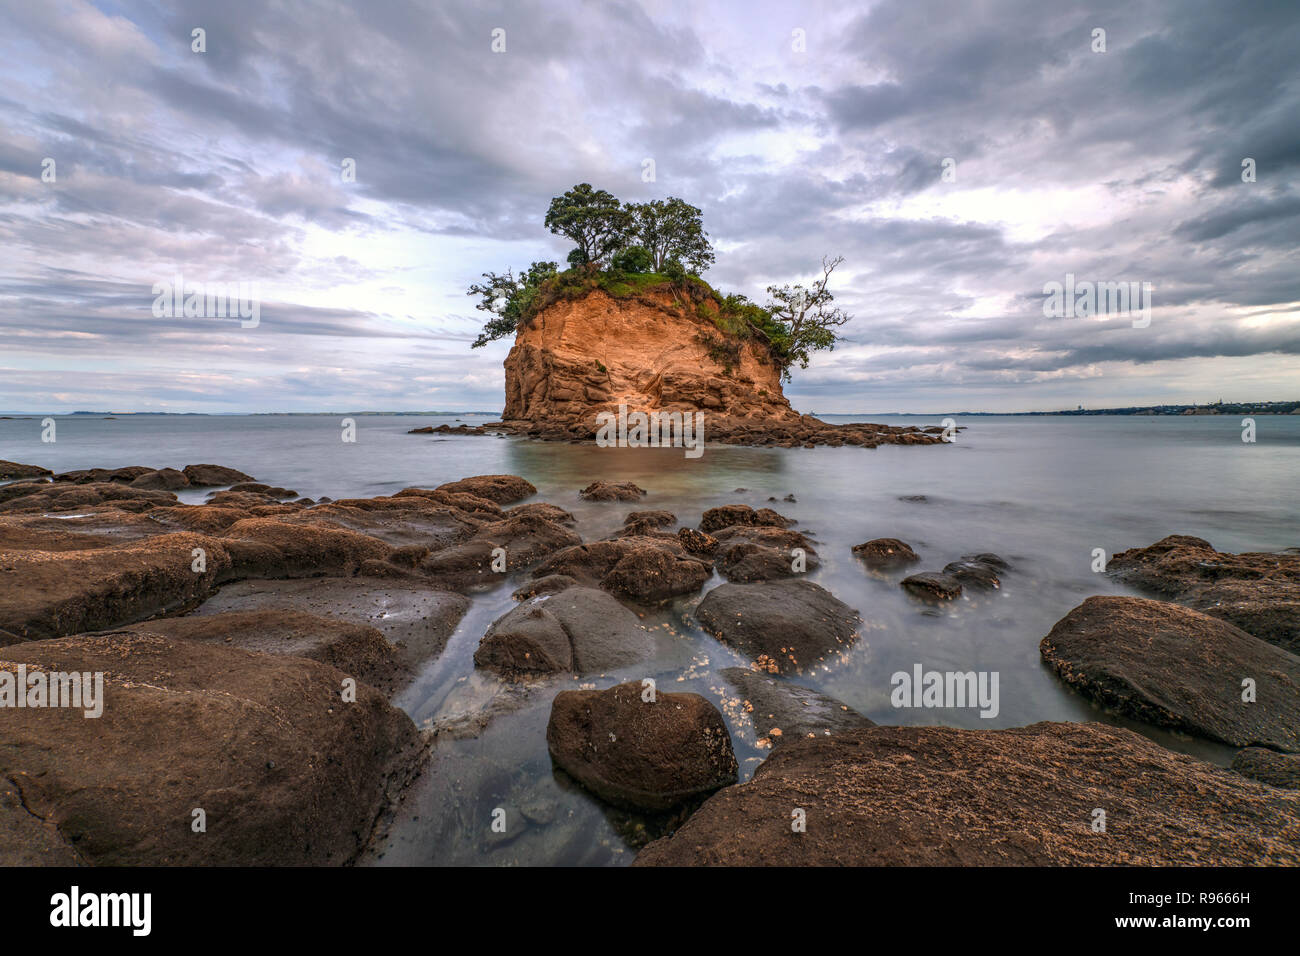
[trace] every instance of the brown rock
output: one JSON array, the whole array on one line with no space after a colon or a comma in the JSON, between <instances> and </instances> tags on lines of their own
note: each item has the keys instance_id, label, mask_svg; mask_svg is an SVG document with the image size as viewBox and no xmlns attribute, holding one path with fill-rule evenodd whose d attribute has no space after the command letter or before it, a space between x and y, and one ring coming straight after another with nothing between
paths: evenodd
<instances>
[{"instance_id":1,"label":"brown rock","mask_svg":"<svg viewBox=\"0 0 1300 956\"><path fill-rule=\"evenodd\" d=\"M634 681L600 691L565 691L555 696L547 729L547 743L551 756L564 771L603 800L620 806L655 811L665 810L711 792L737 780L737 765L726 726L716 707L697 694L657 692L647 700L642 682Z\"/></svg>"},{"instance_id":2,"label":"brown rock","mask_svg":"<svg viewBox=\"0 0 1300 956\"><path fill-rule=\"evenodd\" d=\"M453 492L466 492L491 501L499 505L516 502L535 494L537 490L531 483L520 477L511 475L482 475L463 479L438 486L438 491Z\"/></svg>"},{"instance_id":3,"label":"brown rock","mask_svg":"<svg viewBox=\"0 0 1300 956\"><path fill-rule=\"evenodd\" d=\"M639 854L635 865L838 865L980 866L991 865L1297 865L1300 861L1300 803L1285 793L1164 748L1132 732L1094 723L1039 723L1028 727L990 731L935 727L875 727L826 738L790 741L761 764L750 782L715 793L674 835L651 844ZM1106 833L1092 832L1093 810L1106 810ZM803 810L807 832L792 832L792 811Z\"/></svg>"},{"instance_id":4,"label":"brown rock","mask_svg":"<svg viewBox=\"0 0 1300 956\"><path fill-rule=\"evenodd\" d=\"M542 563L532 574L538 578L553 574L567 575L584 584L596 586L641 603L656 603L677 595L697 592L712 574L711 565L689 554L671 537L630 536L622 538L587 543L564 549Z\"/></svg>"},{"instance_id":5,"label":"brown rock","mask_svg":"<svg viewBox=\"0 0 1300 956\"><path fill-rule=\"evenodd\" d=\"M873 722L839 701L792 682L750 669L733 667L723 669L720 673L741 695L740 714L750 721L758 740L766 740L774 747L799 738L832 736L861 728L875 726Z\"/></svg>"},{"instance_id":6,"label":"brown rock","mask_svg":"<svg viewBox=\"0 0 1300 956\"><path fill-rule=\"evenodd\" d=\"M860 620L857 612L814 583L803 580L782 580L751 584L724 584L708 592L694 613L706 631L752 658L758 669L777 674L799 674L838 659L857 641Z\"/></svg>"},{"instance_id":7,"label":"brown rock","mask_svg":"<svg viewBox=\"0 0 1300 956\"><path fill-rule=\"evenodd\" d=\"M579 497L584 500L593 501L635 501L648 493L631 482L608 482L599 480L590 484L579 492Z\"/></svg>"},{"instance_id":8,"label":"brown rock","mask_svg":"<svg viewBox=\"0 0 1300 956\"><path fill-rule=\"evenodd\" d=\"M9 481L17 479L23 479L49 476L53 474L51 470L33 465L23 464L0 459L0 481Z\"/></svg>"},{"instance_id":9,"label":"brown rock","mask_svg":"<svg viewBox=\"0 0 1300 956\"><path fill-rule=\"evenodd\" d=\"M934 601L943 601L954 600L962 595L962 585L957 579L945 573L931 572L921 572L903 579L899 584L908 592L925 600Z\"/></svg>"},{"instance_id":10,"label":"brown rock","mask_svg":"<svg viewBox=\"0 0 1300 956\"><path fill-rule=\"evenodd\" d=\"M700 525L700 530L711 533L721 529L737 525L748 526L768 526L782 528L787 527L794 522L769 509L760 509L756 511L748 506L741 504L733 504L710 509L704 513Z\"/></svg>"},{"instance_id":11,"label":"brown rock","mask_svg":"<svg viewBox=\"0 0 1300 956\"><path fill-rule=\"evenodd\" d=\"M360 683L355 704L341 702L341 672L305 658L275 656L128 630L21 644L0 649L0 667L14 673L19 663L49 671L104 673L103 716L88 720L82 710L46 707L4 710L5 733L0 738L0 833L24 832L35 840L0 844L1 863L77 862L104 865L319 865L348 863L360 854L381 811L411 778L423 749L411 719L388 704L379 692ZM205 811L207 832L197 835L191 828L195 808Z\"/></svg>"},{"instance_id":12,"label":"brown rock","mask_svg":"<svg viewBox=\"0 0 1300 956\"><path fill-rule=\"evenodd\" d=\"M1273 787L1292 790L1300 790L1300 754L1286 754L1260 747L1247 747L1235 753L1231 766L1233 771Z\"/></svg>"},{"instance_id":13,"label":"brown rock","mask_svg":"<svg viewBox=\"0 0 1300 956\"><path fill-rule=\"evenodd\" d=\"M188 478L183 472L170 468L166 468L142 474L130 482L130 487L157 490L175 490L188 487L190 483Z\"/></svg>"},{"instance_id":14,"label":"brown rock","mask_svg":"<svg viewBox=\"0 0 1300 956\"><path fill-rule=\"evenodd\" d=\"M194 464L185 466L182 470L192 487L211 487L228 486L243 482L249 482L256 481L253 477L235 469L223 466L208 464Z\"/></svg>"},{"instance_id":15,"label":"brown rock","mask_svg":"<svg viewBox=\"0 0 1300 956\"><path fill-rule=\"evenodd\" d=\"M919 558L909 544L898 539L892 538L877 538L853 547L851 551L870 567L879 568L895 567L917 562Z\"/></svg>"},{"instance_id":16,"label":"brown rock","mask_svg":"<svg viewBox=\"0 0 1300 956\"><path fill-rule=\"evenodd\" d=\"M1200 735L1238 746L1261 744L1288 751L1300 750L1300 659L1219 619L1169 603L1130 597L1102 596L1089 598L1058 622L1039 645L1042 656L1066 683L1088 696L1139 720ZM1256 702L1243 702L1243 680L1255 681Z\"/></svg>"},{"instance_id":17,"label":"brown rock","mask_svg":"<svg viewBox=\"0 0 1300 956\"><path fill-rule=\"evenodd\" d=\"M1251 634L1294 653L1300 653L1300 554L1243 553L1233 554L1219 552L1201 538L1177 535L1168 537L1147 548L1124 551L1113 556L1106 568L1118 578L1151 594L1173 600L1229 622Z\"/></svg>"}]
</instances>

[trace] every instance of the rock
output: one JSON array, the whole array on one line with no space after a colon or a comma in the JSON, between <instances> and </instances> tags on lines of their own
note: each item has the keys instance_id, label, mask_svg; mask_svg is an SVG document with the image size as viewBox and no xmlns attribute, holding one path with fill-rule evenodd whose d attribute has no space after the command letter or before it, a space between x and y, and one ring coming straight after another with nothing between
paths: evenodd
<instances>
[{"instance_id":1,"label":"rock","mask_svg":"<svg viewBox=\"0 0 1300 956\"><path fill-rule=\"evenodd\" d=\"M579 584L574 578L561 574L552 574L527 582L512 594L512 598L518 602L535 596L557 593Z\"/></svg>"},{"instance_id":2,"label":"rock","mask_svg":"<svg viewBox=\"0 0 1300 956\"><path fill-rule=\"evenodd\" d=\"M517 517L526 515L543 518L553 522L570 525L574 524L576 519L571 513L558 506L543 502L536 502L516 506L505 512L503 517Z\"/></svg>"},{"instance_id":3,"label":"rock","mask_svg":"<svg viewBox=\"0 0 1300 956\"><path fill-rule=\"evenodd\" d=\"M609 482L598 480L588 485L579 492L579 497L584 500L591 501L635 501L648 493L631 482Z\"/></svg>"},{"instance_id":4,"label":"rock","mask_svg":"<svg viewBox=\"0 0 1300 956\"><path fill-rule=\"evenodd\" d=\"M371 536L348 530L290 522L271 517L242 519L223 531L222 542L233 559L232 576L262 578L297 577L330 573L355 574L367 559L384 560L393 548Z\"/></svg>"},{"instance_id":5,"label":"rock","mask_svg":"<svg viewBox=\"0 0 1300 956\"><path fill-rule=\"evenodd\" d=\"M176 532L100 549L55 552L28 550L6 553L0 561L0 627L29 641L86 631L105 629L193 606L210 594L216 582L231 570L232 560L222 543L212 537ZM194 571L195 549L203 549L203 571Z\"/></svg>"},{"instance_id":6,"label":"rock","mask_svg":"<svg viewBox=\"0 0 1300 956\"><path fill-rule=\"evenodd\" d=\"M1300 806L1293 797L1220 768L1168 750L1132 732L1094 723L1040 723L1008 730L973 730L939 727L878 727L785 743L760 765L750 782L717 792L673 835L651 844L638 855L635 865L1046 866L1297 865L1300 848L1294 837L1300 824ZM1092 833L1093 810L1106 810L1106 834ZM803 809L807 832L792 832L792 810Z\"/></svg>"},{"instance_id":7,"label":"rock","mask_svg":"<svg viewBox=\"0 0 1300 956\"><path fill-rule=\"evenodd\" d=\"M895 538L878 538L854 546L851 551L870 567L877 568L884 568L901 566L919 561L919 557L907 543Z\"/></svg>"},{"instance_id":8,"label":"rock","mask_svg":"<svg viewBox=\"0 0 1300 956\"><path fill-rule=\"evenodd\" d=\"M0 513L41 513L82 512L101 506L110 506L118 511L137 513L158 507L178 504L176 496L169 492L130 488L125 482L67 483L57 482L25 482L0 488L0 492L8 492L0 497Z\"/></svg>"},{"instance_id":9,"label":"rock","mask_svg":"<svg viewBox=\"0 0 1300 956\"><path fill-rule=\"evenodd\" d=\"M634 614L604 591L573 585L559 592L530 598L495 621L487 631L474 655L476 665L506 674L566 672L579 675L603 672L651 658L654 650L654 639L639 623Z\"/></svg>"},{"instance_id":10,"label":"rock","mask_svg":"<svg viewBox=\"0 0 1300 956\"><path fill-rule=\"evenodd\" d=\"M713 554L718 545L717 539L707 533L689 528L681 528L677 533L678 541L689 554L705 556Z\"/></svg>"},{"instance_id":11,"label":"rock","mask_svg":"<svg viewBox=\"0 0 1300 956\"><path fill-rule=\"evenodd\" d=\"M820 567L819 557L810 540L801 533L770 526L730 526L718 532L715 559L718 569L729 581L745 583L797 576ZM798 560L797 552L802 552L802 559Z\"/></svg>"},{"instance_id":12,"label":"rock","mask_svg":"<svg viewBox=\"0 0 1300 956\"><path fill-rule=\"evenodd\" d=\"M157 490L175 490L188 487L190 483L188 478L183 472L170 468L165 468L155 471L144 473L130 482L130 487Z\"/></svg>"},{"instance_id":13,"label":"rock","mask_svg":"<svg viewBox=\"0 0 1300 956\"><path fill-rule=\"evenodd\" d=\"M963 555L961 561L973 562L987 565L998 570L1008 570L1012 567L1006 560L997 555L992 553L985 552L976 554Z\"/></svg>"},{"instance_id":14,"label":"rock","mask_svg":"<svg viewBox=\"0 0 1300 956\"><path fill-rule=\"evenodd\" d=\"M5 460L0 460L0 481L6 481L49 476L53 474L52 470L33 465L17 463Z\"/></svg>"},{"instance_id":15,"label":"rock","mask_svg":"<svg viewBox=\"0 0 1300 956\"><path fill-rule=\"evenodd\" d=\"M1241 553L1235 554L1219 552L1201 538L1175 535L1167 537L1147 548L1127 550L1113 556L1106 568L1117 578L1147 592L1169 600L1173 600L1229 622L1251 634L1294 653L1300 653L1300 554Z\"/></svg>"},{"instance_id":16,"label":"rock","mask_svg":"<svg viewBox=\"0 0 1300 956\"><path fill-rule=\"evenodd\" d=\"M144 631L125 631L19 644L0 649L0 667L13 673L19 664L50 671L104 673L103 713L89 720L80 709L47 707L5 710L0 752L0 834L23 828L38 841L0 843L0 862L7 866L52 861L115 866L339 865L358 858L381 811L411 779L423 749L411 719L388 704L379 692L360 683L355 704L341 702L341 673L319 662L168 638ZM195 808L205 812L207 833L195 834L191 828Z\"/></svg>"},{"instance_id":17,"label":"rock","mask_svg":"<svg viewBox=\"0 0 1300 956\"><path fill-rule=\"evenodd\" d=\"M757 739L765 740L773 747L792 740L808 737L831 736L866 727L875 726L873 722L839 701L802 686L746 668L724 668L720 673L741 694L740 716L752 723Z\"/></svg>"},{"instance_id":18,"label":"rock","mask_svg":"<svg viewBox=\"0 0 1300 956\"><path fill-rule=\"evenodd\" d=\"M600 289L567 287L544 292L549 299L539 311L520 320L514 346L505 361L506 398L501 431L549 440L594 440L604 412L680 414L706 410L708 442L791 447L816 444L874 446L882 443L941 444L942 437L922 434L917 428L868 424L832 425L794 411L782 393L780 367L759 339L736 337L720 330L719 299L698 285L674 288L666 284L640 287L633 295L615 297ZM667 440L682 440L679 432Z\"/></svg>"},{"instance_id":19,"label":"rock","mask_svg":"<svg viewBox=\"0 0 1300 956\"><path fill-rule=\"evenodd\" d=\"M723 717L711 703L697 694L658 692L644 701L642 682L634 681L600 691L565 691L555 696L547 729L547 746L555 763L597 797L619 806L655 811L667 810L736 781L737 764Z\"/></svg>"},{"instance_id":20,"label":"rock","mask_svg":"<svg viewBox=\"0 0 1300 956\"><path fill-rule=\"evenodd\" d=\"M410 669L381 632L371 626L285 608L274 608L165 618L134 625L131 631L163 635L170 638L223 645L269 654L308 658L328 665L355 679L378 689L388 696L410 677Z\"/></svg>"},{"instance_id":21,"label":"rock","mask_svg":"<svg viewBox=\"0 0 1300 956\"><path fill-rule=\"evenodd\" d=\"M485 524L467 541L431 554L419 564L420 571L437 578L448 586L463 587L478 583L492 583L504 574L524 569L565 549L582 544L580 536L568 528L540 516L525 513ZM499 558L503 558L504 571L496 570L503 565ZM496 549L504 549L503 556Z\"/></svg>"},{"instance_id":22,"label":"rock","mask_svg":"<svg viewBox=\"0 0 1300 956\"><path fill-rule=\"evenodd\" d=\"M531 483L520 477L511 475L482 475L463 479L438 486L437 490L447 492L464 492L492 501L499 505L513 503L536 494L537 490Z\"/></svg>"},{"instance_id":23,"label":"rock","mask_svg":"<svg viewBox=\"0 0 1300 956\"><path fill-rule=\"evenodd\" d=\"M1300 750L1300 659L1219 619L1166 602L1118 596L1100 596L1087 599L1057 623L1039 645L1042 656L1066 683L1085 695L1138 720L1215 739L1238 747L1260 744L1287 751ZM1243 702L1243 680L1255 681L1256 703Z\"/></svg>"},{"instance_id":24,"label":"rock","mask_svg":"<svg viewBox=\"0 0 1300 956\"><path fill-rule=\"evenodd\" d=\"M711 565L688 554L671 538L632 536L623 538L586 543L563 549L541 564L532 574L538 578L553 574L565 574L584 584L596 586L641 603L656 603L677 595L695 593L712 575Z\"/></svg>"},{"instance_id":25,"label":"rock","mask_svg":"<svg viewBox=\"0 0 1300 956\"><path fill-rule=\"evenodd\" d=\"M860 619L857 612L814 583L802 580L785 580L751 584L724 584L710 591L696 608L695 615L706 631L754 660L759 669L776 674L799 674L842 657L857 639Z\"/></svg>"},{"instance_id":26,"label":"rock","mask_svg":"<svg viewBox=\"0 0 1300 956\"><path fill-rule=\"evenodd\" d=\"M748 506L741 504L733 504L710 509L702 516L699 530L710 533L725 528L737 525L748 526L769 526L781 528L787 527L794 522L769 509L760 509L756 511Z\"/></svg>"},{"instance_id":27,"label":"rock","mask_svg":"<svg viewBox=\"0 0 1300 956\"><path fill-rule=\"evenodd\" d=\"M427 584L359 577L320 577L285 581L242 581L226 585L195 612L195 617L263 612L308 614L378 630L392 646L395 659L402 667L411 668L440 654L470 604L462 595L430 588Z\"/></svg>"},{"instance_id":28,"label":"rock","mask_svg":"<svg viewBox=\"0 0 1300 956\"><path fill-rule=\"evenodd\" d=\"M944 601L956 599L962 595L962 585L957 579L945 573L929 572L921 572L903 579L899 584L912 595L931 601Z\"/></svg>"},{"instance_id":29,"label":"rock","mask_svg":"<svg viewBox=\"0 0 1300 956\"><path fill-rule=\"evenodd\" d=\"M86 470L71 471L54 475L52 480L56 482L67 482L78 484L113 482L128 484L141 475L158 470L144 466L127 466L122 468L112 469L95 468Z\"/></svg>"},{"instance_id":30,"label":"rock","mask_svg":"<svg viewBox=\"0 0 1300 956\"><path fill-rule=\"evenodd\" d=\"M266 498L279 500L290 499L300 497L296 491L259 482L240 482L231 486L227 491L234 494L245 493L260 495ZM210 498L215 499L216 495L209 495Z\"/></svg>"},{"instance_id":31,"label":"rock","mask_svg":"<svg viewBox=\"0 0 1300 956\"><path fill-rule=\"evenodd\" d=\"M189 481L191 487L216 487L233 485L243 482L251 482L256 481L253 477L233 468L211 464L194 464L183 467L182 471Z\"/></svg>"},{"instance_id":32,"label":"rock","mask_svg":"<svg viewBox=\"0 0 1300 956\"><path fill-rule=\"evenodd\" d=\"M1235 753L1231 766L1233 771L1273 787L1292 790L1300 790L1300 755L1281 753L1261 747L1247 747Z\"/></svg>"},{"instance_id":33,"label":"rock","mask_svg":"<svg viewBox=\"0 0 1300 956\"><path fill-rule=\"evenodd\" d=\"M664 510L630 511L624 520L624 529L637 529L645 531L674 526L678 520L673 513Z\"/></svg>"},{"instance_id":34,"label":"rock","mask_svg":"<svg viewBox=\"0 0 1300 956\"><path fill-rule=\"evenodd\" d=\"M980 561L963 560L950 563L943 568L943 575L953 578L962 585L994 590L1000 589L1000 580L997 567Z\"/></svg>"}]
</instances>

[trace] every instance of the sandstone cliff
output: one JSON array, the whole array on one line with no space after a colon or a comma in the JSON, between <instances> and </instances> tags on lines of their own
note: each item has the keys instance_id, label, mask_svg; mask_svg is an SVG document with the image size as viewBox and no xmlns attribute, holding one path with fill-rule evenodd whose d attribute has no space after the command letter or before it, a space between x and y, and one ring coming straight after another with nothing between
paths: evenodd
<instances>
[{"instance_id":1,"label":"sandstone cliff","mask_svg":"<svg viewBox=\"0 0 1300 956\"><path fill-rule=\"evenodd\" d=\"M618 299L597 288L577 298L555 301L522 325L505 363L506 403L502 424L507 430L544 438L592 439L597 433L597 416L625 405L628 411L706 412L708 441L750 444L878 444L884 442L927 444L942 440L917 429L875 425L834 426L796 412L782 393L780 370L760 342L726 333L713 322L718 310L713 300L694 301L661 287Z\"/></svg>"}]
</instances>

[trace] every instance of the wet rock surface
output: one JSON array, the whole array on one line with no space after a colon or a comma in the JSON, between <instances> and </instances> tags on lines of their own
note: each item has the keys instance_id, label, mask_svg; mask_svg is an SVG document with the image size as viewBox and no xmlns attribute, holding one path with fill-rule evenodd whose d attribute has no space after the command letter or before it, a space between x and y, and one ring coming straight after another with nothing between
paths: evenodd
<instances>
[{"instance_id":1,"label":"wet rock surface","mask_svg":"<svg viewBox=\"0 0 1300 956\"><path fill-rule=\"evenodd\" d=\"M635 615L604 591L572 585L556 593L544 594L529 598L494 622L484 635L474 655L475 664L508 675L557 673L596 674L650 659L655 649L655 642L638 621Z\"/></svg>"},{"instance_id":2,"label":"wet rock surface","mask_svg":"<svg viewBox=\"0 0 1300 956\"><path fill-rule=\"evenodd\" d=\"M406 786L422 754L422 745L409 717L389 705L378 691L359 684L355 703L343 704L340 695L343 673L316 661L257 653L130 630L13 645L0 649L0 668L14 673L18 667L105 674L102 716L91 720L69 707L6 710L0 746L0 833L21 833L25 839L0 843L0 860L6 865L58 862L110 865L315 865L348 863L361 853L381 808ZM195 808L205 811L206 833L191 830Z\"/></svg>"},{"instance_id":3,"label":"wet rock surface","mask_svg":"<svg viewBox=\"0 0 1300 956\"><path fill-rule=\"evenodd\" d=\"M814 583L800 579L749 584L725 584L709 591L694 614L706 631L751 658L758 669L777 674L799 674L817 667L832 665L857 641L860 620L857 612Z\"/></svg>"},{"instance_id":4,"label":"wet rock surface","mask_svg":"<svg viewBox=\"0 0 1300 956\"><path fill-rule=\"evenodd\" d=\"M722 529L734 526L767 526L781 528L788 527L795 522L770 509L764 508L756 510L747 505L733 504L706 510L701 519L699 530L708 533L714 533Z\"/></svg>"},{"instance_id":5,"label":"wet rock surface","mask_svg":"<svg viewBox=\"0 0 1300 956\"><path fill-rule=\"evenodd\" d=\"M948 574L937 572L921 572L904 578L899 584L909 593L924 600L936 602L951 601L961 596L963 589L960 580Z\"/></svg>"},{"instance_id":6,"label":"wet rock surface","mask_svg":"<svg viewBox=\"0 0 1300 956\"><path fill-rule=\"evenodd\" d=\"M1041 723L1022 728L988 731L935 727L875 727L826 738L797 740L780 747L757 770L751 781L715 793L675 834L651 844L637 856L636 865L698 866L905 865L1247 865L1300 863L1300 804L1290 795L1215 766L1171 752L1132 732L1093 723ZM1105 836L1090 831L1095 807L1107 809ZM803 810L807 830L793 833L792 810Z\"/></svg>"},{"instance_id":7,"label":"wet rock surface","mask_svg":"<svg viewBox=\"0 0 1300 956\"><path fill-rule=\"evenodd\" d=\"M1039 645L1042 657L1068 685L1086 695L1135 719L1239 746L1259 744L1286 751L1300 750L1300 659L1219 619L1174 604L1139 598L1102 596L1089 598L1059 621ZM1253 683L1254 701L1246 700L1245 680Z\"/></svg>"},{"instance_id":8,"label":"wet rock surface","mask_svg":"<svg viewBox=\"0 0 1300 956\"><path fill-rule=\"evenodd\" d=\"M637 501L648 493L631 482L611 482L598 480L583 488L579 493L580 499L588 501Z\"/></svg>"},{"instance_id":9,"label":"wet rock surface","mask_svg":"<svg viewBox=\"0 0 1300 956\"><path fill-rule=\"evenodd\" d=\"M743 583L793 577L818 568L821 563L818 555L809 538L801 533L772 526L746 526L732 525L717 532L714 559L718 570L730 581Z\"/></svg>"},{"instance_id":10,"label":"wet rock surface","mask_svg":"<svg viewBox=\"0 0 1300 956\"><path fill-rule=\"evenodd\" d=\"M852 553L870 567L877 568L885 568L900 567L920 560L910 545L896 538L877 538L852 547Z\"/></svg>"},{"instance_id":11,"label":"wet rock surface","mask_svg":"<svg viewBox=\"0 0 1300 956\"><path fill-rule=\"evenodd\" d=\"M36 465L24 464L0 459L0 481L6 481L49 476L54 473L50 470Z\"/></svg>"},{"instance_id":12,"label":"wet rock surface","mask_svg":"<svg viewBox=\"0 0 1300 956\"><path fill-rule=\"evenodd\" d=\"M740 709L749 718L760 744L775 747L783 743L801 738L832 736L861 728L875 726L873 722L841 702L804 686L746 668L732 668L722 669L720 674L741 695Z\"/></svg>"},{"instance_id":13,"label":"wet rock surface","mask_svg":"<svg viewBox=\"0 0 1300 956\"><path fill-rule=\"evenodd\" d=\"M436 490L447 492L464 492L492 501L499 505L513 503L536 494L537 490L530 482L518 476L508 475L485 475L467 478L441 485Z\"/></svg>"},{"instance_id":14,"label":"wet rock surface","mask_svg":"<svg viewBox=\"0 0 1300 956\"><path fill-rule=\"evenodd\" d=\"M1300 554L1247 553L1235 554L1216 551L1207 541L1194 537L1174 534L1146 548L1125 550L1111 557L1106 569L1118 579L1157 596L1182 603L1233 624L1250 634L1295 653L1300 653Z\"/></svg>"},{"instance_id":15,"label":"wet rock surface","mask_svg":"<svg viewBox=\"0 0 1300 956\"><path fill-rule=\"evenodd\" d=\"M563 549L542 563L533 573L537 578L560 573L588 585L600 587L617 595L642 603L655 603L674 596L697 592L711 576L712 568L710 564L686 552L671 536L655 537L640 535L586 543Z\"/></svg>"},{"instance_id":16,"label":"wet rock surface","mask_svg":"<svg viewBox=\"0 0 1300 956\"><path fill-rule=\"evenodd\" d=\"M639 680L600 691L563 691L554 698L546 734L548 748L555 763L592 793L613 804L639 809L664 810L736 781L737 765L723 717L711 703L697 694L656 692L650 694Z\"/></svg>"}]
</instances>

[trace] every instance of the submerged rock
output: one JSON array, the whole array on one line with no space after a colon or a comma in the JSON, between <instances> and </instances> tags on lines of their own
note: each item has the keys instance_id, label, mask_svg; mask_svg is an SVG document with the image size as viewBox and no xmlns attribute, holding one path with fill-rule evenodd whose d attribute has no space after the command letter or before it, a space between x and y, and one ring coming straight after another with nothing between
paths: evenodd
<instances>
[{"instance_id":1,"label":"submerged rock","mask_svg":"<svg viewBox=\"0 0 1300 956\"><path fill-rule=\"evenodd\" d=\"M354 704L341 700L343 673L314 660L258 653L130 630L14 645L0 649L0 669L104 673L102 716L87 720L80 709L49 707L6 710L0 746L0 833L23 837L0 842L0 864L13 865L39 863L176 866L342 864L357 859L381 811L411 779L424 748L410 719L367 685L359 683ZM194 832L195 810L202 810L207 832Z\"/></svg>"},{"instance_id":2,"label":"submerged rock","mask_svg":"<svg viewBox=\"0 0 1300 956\"><path fill-rule=\"evenodd\" d=\"M1300 865L1300 805L1291 795L1164 748L1132 732L1094 723L1040 723L1022 728L986 731L936 727L874 727L825 738L790 741L759 766L750 782L715 793L675 834L651 844L637 856L636 865L698 866L1027 865ZM1106 810L1106 832L1092 832L1095 809ZM792 826L801 810L804 833Z\"/></svg>"},{"instance_id":3,"label":"submerged rock","mask_svg":"<svg viewBox=\"0 0 1300 956\"><path fill-rule=\"evenodd\" d=\"M633 681L601 691L565 691L555 696L547 729L548 750L558 766L598 797L619 806L656 811L665 810L735 782L738 769L726 725L716 707L698 694L657 692L648 695L641 682Z\"/></svg>"},{"instance_id":4,"label":"submerged rock","mask_svg":"<svg viewBox=\"0 0 1300 956\"><path fill-rule=\"evenodd\" d=\"M1139 720L1240 746L1260 744L1287 751L1300 750L1300 659L1217 618L1170 603L1131 597L1100 596L1089 598L1058 622L1040 644L1042 658L1054 667L1061 679L1082 693ZM1248 700L1248 681L1254 700Z\"/></svg>"},{"instance_id":5,"label":"submerged rock","mask_svg":"<svg viewBox=\"0 0 1300 956\"><path fill-rule=\"evenodd\" d=\"M733 504L710 509L704 512L700 524L700 531L711 533L733 526L767 526L785 528L795 522L770 509L764 508L756 510L744 504Z\"/></svg>"},{"instance_id":6,"label":"submerged rock","mask_svg":"<svg viewBox=\"0 0 1300 956\"><path fill-rule=\"evenodd\" d=\"M741 694L741 713L752 723L757 739L766 739L772 747L800 738L830 736L865 727L876 726L873 722L839 701L797 684L746 668L725 668L719 673Z\"/></svg>"},{"instance_id":7,"label":"submerged rock","mask_svg":"<svg viewBox=\"0 0 1300 956\"><path fill-rule=\"evenodd\" d=\"M695 615L705 630L730 646L751 657L757 667L770 673L795 674L832 662L843 655L857 640L860 620L857 612L820 586L804 580L784 580L750 584L724 584L710 591L696 608Z\"/></svg>"},{"instance_id":8,"label":"submerged rock","mask_svg":"<svg viewBox=\"0 0 1300 956\"><path fill-rule=\"evenodd\" d=\"M920 572L903 579L899 584L908 592L923 599L933 601L949 601L960 597L963 589L961 583L954 577L946 573L930 572Z\"/></svg>"},{"instance_id":9,"label":"submerged rock","mask_svg":"<svg viewBox=\"0 0 1300 956\"><path fill-rule=\"evenodd\" d=\"M1001 582L997 567L984 561L964 559L960 561L950 563L943 568L943 575L953 578L963 585L986 589L995 590L1000 588Z\"/></svg>"},{"instance_id":10,"label":"submerged rock","mask_svg":"<svg viewBox=\"0 0 1300 956\"><path fill-rule=\"evenodd\" d=\"M182 471L189 481L191 487L214 487L234 485L243 482L251 482L256 481L253 477L233 468L211 464L194 464L183 467Z\"/></svg>"}]
</instances>

